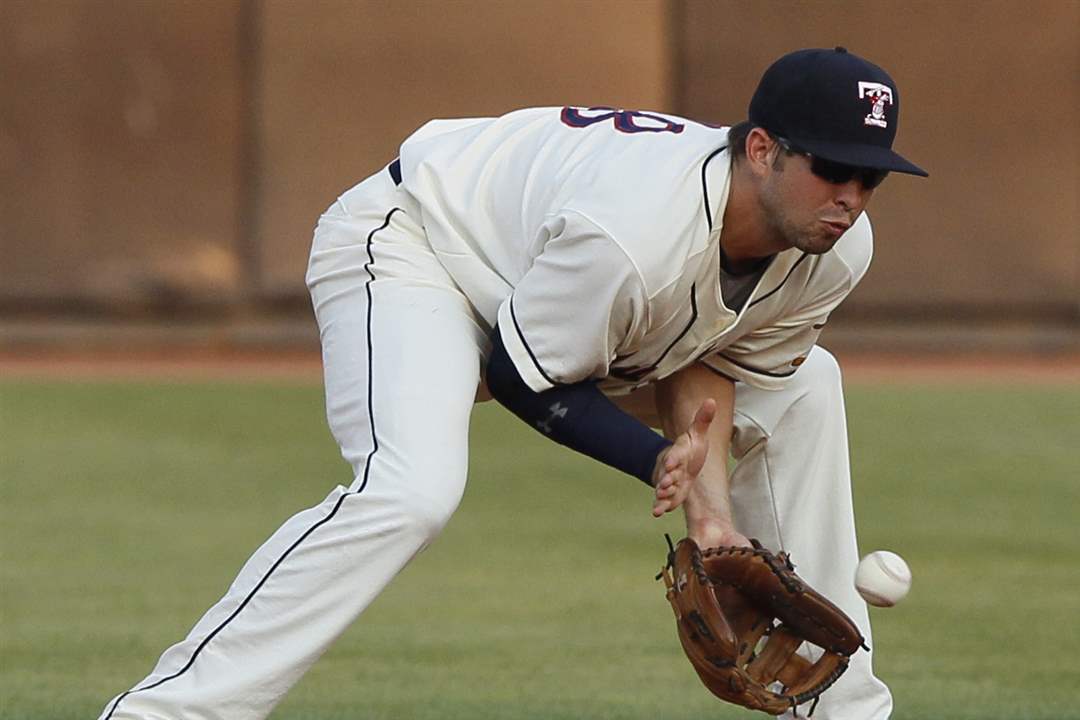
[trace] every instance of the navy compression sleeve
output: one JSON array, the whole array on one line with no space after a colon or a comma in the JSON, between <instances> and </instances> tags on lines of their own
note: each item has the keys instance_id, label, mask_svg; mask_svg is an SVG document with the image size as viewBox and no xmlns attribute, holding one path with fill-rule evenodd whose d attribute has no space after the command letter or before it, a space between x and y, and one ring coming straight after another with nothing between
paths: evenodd
<instances>
[{"instance_id":1,"label":"navy compression sleeve","mask_svg":"<svg viewBox=\"0 0 1080 720\"><path fill-rule=\"evenodd\" d=\"M593 381L558 386L539 393L534 392L522 379L508 354L497 327L492 335L493 347L486 371L486 383L493 397L517 416L555 441L633 476L650 485L657 457L671 442L619 408L600 391Z\"/></svg>"}]
</instances>

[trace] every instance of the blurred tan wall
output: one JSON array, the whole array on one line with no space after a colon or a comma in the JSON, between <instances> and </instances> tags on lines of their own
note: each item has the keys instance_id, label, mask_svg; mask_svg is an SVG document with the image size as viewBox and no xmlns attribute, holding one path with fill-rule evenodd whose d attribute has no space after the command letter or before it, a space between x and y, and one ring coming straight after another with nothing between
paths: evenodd
<instances>
[{"instance_id":1,"label":"blurred tan wall","mask_svg":"<svg viewBox=\"0 0 1080 720\"><path fill-rule=\"evenodd\" d=\"M795 47L844 45L887 66L901 88L903 107L897 148L932 172L929 181L897 176L886 183L871 209L878 237L875 266L848 306L869 316L920 318L958 313L991 318L1004 311L1032 322L1080 318L1080 245L1077 228L1080 187L1080 3L1073 0L844 1L829 2L666 0L397 0L214 0L5 0L0 3L0 312L16 312L26 303L44 302L59 310L148 307L167 312L179 304L233 306L282 297L304 299L302 280L312 224L336 195L392 158L401 139L429 117L494 114L533 104L604 104L675 111L725 124L742 119L754 85L770 60Z\"/></svg>"},{"instance_id":2,"label":"blurred tan wall","mask_svg":"<svg viewBox=\"0 0 1080 720\"><path fill-rule=\"evenodd\" d=\"M183 291L208 301L234 293L240 275L234 254L241 189L238 161L242 127L238 46L239 2L126 2L83 0L5 0L0 3L0 297L41 300L62 297L106 305L121 301L163 302Z\"/></svg>"},{"instance_id":3,"label":"blurred tan wall","mask_svg":"<svg viewBox=\"0 0 1080 720\"><path fill-rule=\"evenodd\" d=\"M302 296L304 267L314 221L338 194L394 157L399 141L430 117L496 114L532 104L597 103L657 108L671 104L668 8L662 0L521 3L492 0L243 1L5 0L0 6L0 299L9 308L24 302L63 298L62 308L174 308L179 304L226 303L247 297Z\"/></svg>"},{"instance_id":4,"label":"blurred tan wall","mask_svg":"<svg viewBox=\"0 0 1080 720\"><path fill-rule=\"evenodd\" d=\"M258 113L262 171L257 229L263 254L263 288L270 293L293 292L303 275L313 222L338 194L392 160L403 137L432 117L497 115L523 106L589 103L633 107L662 107L670 104L670 59L666 4L660 0L543 0L536 2L477 0L414 0L300 3L289 0L268 0L262 13L262 79Z\"/></svg>"}]
</instances>

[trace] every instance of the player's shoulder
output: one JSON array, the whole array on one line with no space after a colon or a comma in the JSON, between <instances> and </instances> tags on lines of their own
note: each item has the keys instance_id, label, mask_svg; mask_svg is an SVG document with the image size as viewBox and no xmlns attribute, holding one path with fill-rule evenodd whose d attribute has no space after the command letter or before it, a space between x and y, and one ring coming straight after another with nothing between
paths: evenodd
<instances>
[{"instance_id":1,"label":"player's shoulder","mask_svg":"<svg viewBox=\"0 0 1080 720\"><path fill-rule=\"evenodd\" d=\"M812 297L850 292L861 280L869 268L873 250L873 230L869 219L864 211L856 220L848 231L843 234L830 251L817 255L802 254L796 257L792 271L799 267L797 277L805 278L803 283L784 283L789 295L808 293Z\"/></svg>"},{"instance_id":2,"label":"player's shoulder","mask_svg":"<svg viewBox=\"0 0 1080 720\"><path fill-rule=\"evenodd\" d=\"M868 214L864 211L856 220L848 231L838 240L831 253L835 258L850 275L852 284L857 283L866 272L871 262L873 251L873 230Z\"/></svg>"}]
</instances>

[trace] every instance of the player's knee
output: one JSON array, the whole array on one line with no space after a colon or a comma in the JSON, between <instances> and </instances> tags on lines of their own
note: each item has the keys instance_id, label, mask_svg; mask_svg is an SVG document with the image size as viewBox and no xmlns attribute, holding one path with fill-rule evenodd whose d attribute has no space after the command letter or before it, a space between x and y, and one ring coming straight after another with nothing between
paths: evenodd
<instances>
[{"instance_id":1,"label":"player's knee","mask_svg":"<svg viewBox=\"0 0 1080 720\"><path fill-rule=\"evenodd\" d=\"M437 536L449 521L459 504L463 493L464 483L459 487L446 488L444 492L412 492L403 504L404 518L410 530L426 540L430 540Z\"/></svg>"},{"instance_id":2,"label":"player's knee","mask_svg":"<svg viewBox=\"0 0 1080 720\"><path fill-rule=\"evenodd\" d=\"M824 402L831 403L842 396L842 376L840 367L835 357L823 348L817 347L809 355L806 360L793 377L794 381L800 384L803 395Z\"/></svg>"},{"instance_id":3,"label":"player's knee","mask_svg":"<svg viewBox=\"0 0 1080 720\"><path fill-rule=\"evenodd\" d=\"M806 361L800 369L798 374L805 374L813 376L820 381L827 381L839 384L841 377L841 371L838 361L829 351L816 345L808 355Z\"/></svg>"},{"instance_id":4,"label":"player's knee","mask_svg":"<svg viewBox=\"0 0 1080 720\"><path fill-rule=\"evenodd\" d=\"M432 455L420 457L414 455L407 458L399 457L403 470L400 474L397 496L404 520L408 527L426 540L432 539L442 530L458 507L464 492L467 472L467 464L464 458L454 459L449 457Z\"/></svg>"}]
</instances>

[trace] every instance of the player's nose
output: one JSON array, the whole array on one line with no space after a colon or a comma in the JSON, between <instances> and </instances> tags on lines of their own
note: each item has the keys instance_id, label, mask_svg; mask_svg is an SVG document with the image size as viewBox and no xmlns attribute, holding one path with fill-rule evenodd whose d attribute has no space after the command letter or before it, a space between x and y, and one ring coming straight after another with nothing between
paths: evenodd
<instances>
[{"instance_id":1,"label":"player's nose","mask_svg":"<svg viewBox=\"0 0 1080 720\"><path fill-rule=\"evenodd\" d=\"M865 188L861 181L857 178L853 178L852 180L835 186L835 202L846 210L852 210L856 209L861 211L868 202L873 191Z\"/></svg>"}]
</instances>

